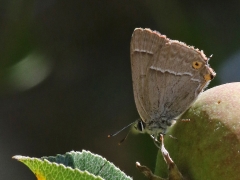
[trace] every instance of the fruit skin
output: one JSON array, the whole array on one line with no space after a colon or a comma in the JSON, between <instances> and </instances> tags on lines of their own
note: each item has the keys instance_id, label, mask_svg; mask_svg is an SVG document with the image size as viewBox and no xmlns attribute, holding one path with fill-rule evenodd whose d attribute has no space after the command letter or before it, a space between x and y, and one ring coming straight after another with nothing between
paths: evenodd
<instances>
[{"instance_id":1,"label":"fruit skin","mask_svg":"<svg viewBox=\"0 0 240 180\"><path fill-rule=\"evenodd\" d=\"M240 82L235 83L230 83L214 87L200 94L198 98L190 108L190 109L181 116L177 123L170 127L168 132L165 136L165 146L169 153L172 159L178 167L180 171L186 179L197 180L240 180L240 97ZM156 175L167 177L167 166L163 159L160 151L159 150L155 171ZM180 119L191 119L187 122L181 121ZM167 135L171 135L177 139L172 138Z\"/></svg>"}]
</instances>

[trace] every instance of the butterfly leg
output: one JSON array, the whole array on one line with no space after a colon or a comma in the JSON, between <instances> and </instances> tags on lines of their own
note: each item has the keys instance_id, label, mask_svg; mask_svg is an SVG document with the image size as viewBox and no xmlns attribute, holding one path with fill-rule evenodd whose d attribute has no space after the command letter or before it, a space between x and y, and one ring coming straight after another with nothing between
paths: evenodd
<instances>
[{"instance_id":1,"label":"butterfly leg","mask_svg":"<svg viewBox=\"0 0 240 180\"><path fill-rule=\"evenodd\" d=\"M189 122L191 120L189 119L181 119L181 122Z\"/></svg>"},{"instance_id":2,"label":"butterfly leg","mask_svg":"<svg viewBox=\"0 0 240 180\"><path fill-rule=\"evenodd\" d=\"M160 143L157 139L158 136L150 135L150 136L152 139L157 148L161 149L160 148Z\"/></svg>"}]
</instances>

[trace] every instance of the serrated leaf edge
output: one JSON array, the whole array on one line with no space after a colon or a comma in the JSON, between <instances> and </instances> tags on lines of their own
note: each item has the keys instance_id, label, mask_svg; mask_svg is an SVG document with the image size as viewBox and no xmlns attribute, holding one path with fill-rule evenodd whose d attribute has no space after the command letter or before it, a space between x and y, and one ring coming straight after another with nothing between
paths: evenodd
<instances>
[{"instance_id":1,"label":"serrated leaf edge","mask_svg":"<svg viewBox=\"0 0 240 180\"><path fill-rule=\"evenodd\" d=\"M70 167L66 167L66 166L62 164L58 164L54 162L55 163L50 162L47 160L46 159L42 160L38 158L34 158L26 156L18 155L13 156L12 158L24 163L25 165L27 165L27 163L25 164L24 161L25 160L30 160L34 161L35 160L41 163L44 162L45 162L50 165L55 165L57 167L61 166L62 167L65 169L68 169L73 172L75 171L81 173L87 173L85 174L90 175L94 177L94 178L98 178L102 180L105 180L102 177L94 175L95 174L92 174L85 170L86 171L82 171L76 168L74 169ZM32 170L30 167L28 168Z\"/></svg>"}]
</instances>

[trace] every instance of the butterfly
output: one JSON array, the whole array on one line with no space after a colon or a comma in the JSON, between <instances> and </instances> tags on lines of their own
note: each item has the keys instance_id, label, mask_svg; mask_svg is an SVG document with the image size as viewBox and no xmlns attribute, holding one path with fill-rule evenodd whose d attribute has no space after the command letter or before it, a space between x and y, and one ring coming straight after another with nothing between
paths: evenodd
<instances>
[{"instance_id":1,"label":"butterfly","mask_svg":"<svg viewBox=\"0 0 240 180\"><path fill-rule=\"evenodd\" d=\"M135 102L140 119L135 122L135 125L139 131L146 132L156 138L160 133L165 134L168 127L172 125L176 121L178 117L186 111L197 98L200 93L206 88L209 82L217 75L208 63L209 60L203 52L191 46L186 45L185 43L170 39L156 31L153 31L149 29L136 28L133 33L130 46L131 65L133 88Z\"/></svg>"}]
</instances>

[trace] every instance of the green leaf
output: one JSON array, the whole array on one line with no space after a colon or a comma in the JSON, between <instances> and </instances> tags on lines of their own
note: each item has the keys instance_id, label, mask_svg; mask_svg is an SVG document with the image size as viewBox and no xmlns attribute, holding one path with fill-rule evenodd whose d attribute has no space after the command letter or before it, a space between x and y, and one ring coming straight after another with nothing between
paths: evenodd
<instances>
[{"instance_id":1,"label":"green leaf","mask_svg":"<svg viewBox=\"0 0 240 180\"><path fill-rule=\"evenodd\" d=\"M38 179L39 180L60 180L64 179L73 180L81 179L92 180L100 180L104 179L108 180L131 180L131 178L124 173L118 168L104 158L98 155L92 153L88 151L83 150L82 152L76 152L72 151L67 153L63 155L52 156L39 158L33 158L21 156L14 156L13 158L18 160L28 166Z\"/></svg>"}]
</instances>

